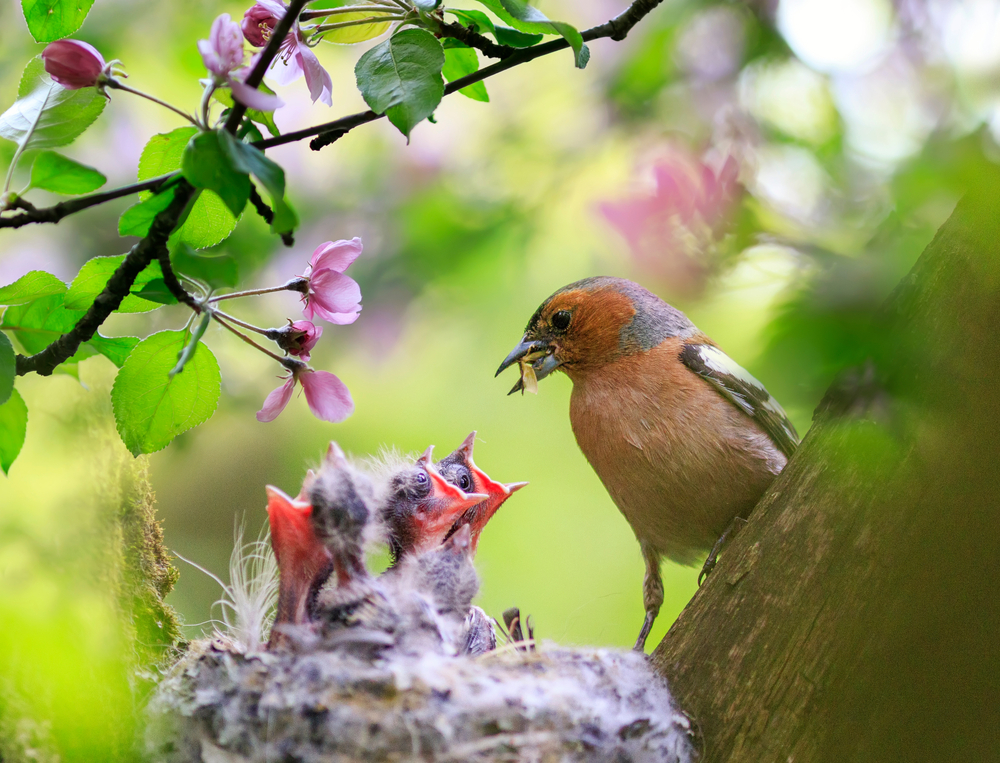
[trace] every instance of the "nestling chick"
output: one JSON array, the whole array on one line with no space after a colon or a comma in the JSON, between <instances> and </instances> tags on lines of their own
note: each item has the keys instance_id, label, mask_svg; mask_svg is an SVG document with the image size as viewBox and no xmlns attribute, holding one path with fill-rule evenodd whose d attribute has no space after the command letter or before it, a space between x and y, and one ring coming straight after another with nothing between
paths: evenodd
<instances>
[{"instance_id":1,"label":"nestling chick","mask_svg":"<svg viewBox=\"0 0 1000 763\"><path fill-rule=\"evenodd\" d=\"M398 625L398 617L381 587L369 574L365 565L364 548L374 531L373 516L376 510L376 488L368 477L348 463L343 451L332 441L324 463L308 489L312 524L316 536L327 548L332 558L334 572L315 598L315 605L311 615L321 622L324 631L328 633L344 627L361 627L377 631L393 632Z\"/></svg>"},{"instance_id":2,"label":"nestling chick","mask_svg":"<svg viewBox=\"0 0 1000 763\"><path fill-rule=\"evenodd\" d=\"M311 521L312 505L300 497L292 499L273 485L266 487L268 498L268 511L271 541L279 571L279 591L276 615L269 641L271 649L281 641L289 627L303 625L308 622L309 608L319 589L333 570L333 557L316 535Z\"/></svg>"},{"instance_id":3,"label":"nestling chick","mask_svg":"<svg viewBox=\"0 0 1000 763\"><path fill-rule=\"evenodd\" d=\"M509 496L529 483L523 482L505 484L494 481L474 464L473 455L476 434L474 430L457 449L436 464L437 468L447 481L463 490L486 494L488 498L466 510L454 524L446 537L451 537L461 526L469 525L471 529L471 553L475 556L481 534L486 525Z\"/></svg>"},{"instance_id":4,"label":"nestling chick","mask_svg":"<svg viewBox=\"0 0 1000 763\"><path fill-rule=\"evenodd\" d=\"M413 465L397 470L390 479L390 496L379 515L384 527L394 568L410 554L418 556L440 545L457 519L463 512L487 498L487 494L467 493L446 481L434 466L431 460L433 445Z\"/></svg>"},{"instance_id":5,"label":"nestling chick","mask_svg":"<svg viewBox=\"0 0 1000 763\"><path fill-rule=\"evenodd\" d=\"M781 407L758 381L732 360L680 312L640 286L623 278L597 277L570 284L549 297L532 316L521 341L502 363L497 373L518 362L528 363L539 381L558 368L574 382L569 414L578 445L636 534L645 561L644 602L646 614L635 648L641 651L664 598L659 566L663 556L688 565L717 542L736 517L746 517L797 447L798 435Z\"/></svg>"},{"instance_id":6,"label":"nestling chick","mask_svg":"<svg viewBox=\"0 0 1000 763\"><path fill-rule=\"evenodd\" d=\"M479 579L472 562L471 547L471 528L465 524L447 540L435 548L420 555L410 555L387 577L391 582L391 589L395 594L393 598L403 610L412 613L407 628L411 631L426 629L426 616L410 600L415 598L428 603L439 638L446 646L447 651L453 654L462 651L468 638L465 627L472 600L479 589Z\"/></svg>"}]
</instances>

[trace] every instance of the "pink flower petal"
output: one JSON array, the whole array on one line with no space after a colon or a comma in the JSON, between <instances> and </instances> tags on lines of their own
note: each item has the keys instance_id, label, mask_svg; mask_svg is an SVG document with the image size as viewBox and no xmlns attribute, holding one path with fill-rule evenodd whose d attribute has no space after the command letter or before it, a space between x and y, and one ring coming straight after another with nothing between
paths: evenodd
<instances>
[{"instance_id":1,"label":"pink flower petal","mask_svg":"<svg viewBox=\"0 0 1000 763\"><path fill-rule=\"evenodd\" d=\"M279 56L275 58L268 70L269 76L278 84L283 86L290 84L302 76L303 72L301 64L301 58L298 53L300 44L294 33L290 33L282 43Z\"/></svg>"},{"instance_id":2,"label":"pink flower petal","mask_svg":"<svg viewBox=\"0 0 1000 763\"><path fill-rule=\"evenodd\" d=\"M338 377L329 372L306 370L299 375L310 409L317 418L334 423L342 421L352 414L354 410L354 404L348 389Z\"/></svg>"},{"instance_id":3,"label":"pink flower petal","mask_svg":"<svg viewBox=\"0 0 1000 763\"><path fill-rule=\"evenodd\" d=\"M310 306L321 317L326 318L325 314L354 313L360 311L361 293L359 285L351 278L328 268L312 273L310 280Z\"/></svg>"},{"instance_id":4,"label":"pink flower petal","mask_svg":"<svg viewBox=\"0 0 1000 763\"><path fill-rule=\"evenodd\" d=\"M328 106L332 106L332 81L330 75L323 67L311 49L303 44L299 44L298 51L301 65L304 71L307 85L313 102L320 100Z\"/></svg>"},{"instance_id":5,"label":"pink flower petal","mask_svg":"<svg viewBox=\"0 0 1000 763\"><path fill-rule=\"evenodd\" d=\"M235 99L249 108L264 112L273 111L284 105L283 101L275 95L271 95L251 87L231 77L228 81Z\"/></svg>"},{"instance_id":6,"label":"pink flower petal","mask_svg":"<svg viewBox=\"0 0 1000 763\"><path fill-rule=\"evenodd\" d=\"M280 387L272 391L265 400L262 409L256 413L257 420L261 422L269 422L273 420L283 411L290 399L294 388L295 380L291 375L286 382Z\"/></svg>"},{"instance_id":7,"label":"pink flower petal","mask_svg":"<svg viewBox=\"0 0 1000 763\"><path fill-rule=\"evenodd\" d=\"M362 252L363 248L362 241L358 236L350 240L331 241L320 245L314 252L311 258L310 265L313 271L318 271L322 269L329 269L342 273L353 263Z\"/></svg>"}]
</instances>

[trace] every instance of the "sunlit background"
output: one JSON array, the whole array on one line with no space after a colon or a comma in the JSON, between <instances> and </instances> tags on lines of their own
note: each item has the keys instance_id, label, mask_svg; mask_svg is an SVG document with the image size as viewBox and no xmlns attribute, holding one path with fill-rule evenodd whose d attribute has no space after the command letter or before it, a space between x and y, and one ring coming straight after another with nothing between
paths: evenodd
<instances>
[{"instance_id":1,"label":"sunlit background","mask_svg":"<svg viewBox=\"0 0 1000 763\"><path fill-rule=\"evenodd\" d=\"M278 380L278 365L213 326L205 337L222 365L224 396L215 416L148 460L168 547L225 578L237 522L255 534L266 518L264 486L272 483L293 494L332 438L356 456L387 446L446 454L477 429L476 462L496 479L532 483L506 504L484 533L477 560L483 583L478 603L495 616L514 603L531 616L538 636L565 643L631 646L642 620L642 562L632 533L574 443L567 415L571 383L561 374L541 383L539 396L507 396L515 373L492 376L541 300L568 282L601 273L633 278L670 301L769 387L804 434L823 391L839 370L864 360L871 343L866 320L908 269L982 167L1000 156L1000 3L983 0L787 0L760 3L664 2L622 43L596 41L587 70L574 70L569 52L554 54L487 80L490 104L452 95L407 141L385 121L362 127L316 154L303 142L268 152L289 174L291 200L304 222L288 250L250 213L219 249L238 258L243 287L268 286L302 273L315 246L330 239L363 237L365 252L349 272L362 286L365 310L355 325L326 328L311 365L336 373L352 390L357 412L341 426L318 422L298 397L273 424L258 424L253 415ZM106 492L110 418L111 363L98 357L80 363L78 374L17 380L30 412L25 448L0 487L0 636L8 680L43 689L65 670L45 663L44 647L71 633L113 702L124 702L101 580L77 547L102 542L90 509ZM144 3L98 0L79 36L126 65L130 84L190 109L197 104L204 70L195 46L220 11L242 16L243 4L198 2ZM75 216L62 224L0 231L0 285L37 268L70 280L89 257L124 253L133 242L118 238L116 221L131 198ZM64 153L104 171L111 187L134 181L139 154L149 137L181 125L179 117L117 92L101 120ZM292 130L367 108L354 85L353 68L360 47L319 46L318 55L334 77L333 109L310 103L302 81L281 91L280 129ZM0 105L13 102L21 69L43 47L30 42L17 2L6 0L0 11ZM210 629L219 584L179 560L180 580L169 598L194 638ZM666 600L649 642L656 644L696 589L697 569L664 564ZM605 21L627 7L621 0L545 0L543 10L582 29ZM300 313L294 294L234 302L231 312L258 325L277 326ZM169 307L152 314L115 317L103 333L140 335L185 324L184 310ZM724 202L707 203L730 157L740 180ZM1 736L63 733L0 727ZM0 153L5 168L14 148L4 141Z\"/></svg>"}]
</instances>

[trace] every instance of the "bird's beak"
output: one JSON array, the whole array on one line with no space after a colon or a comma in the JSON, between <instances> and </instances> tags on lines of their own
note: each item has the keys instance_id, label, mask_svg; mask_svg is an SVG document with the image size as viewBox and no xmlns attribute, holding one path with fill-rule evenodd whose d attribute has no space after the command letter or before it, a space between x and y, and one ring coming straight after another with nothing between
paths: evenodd
<instances>
[{"instance_id":1,"label":"bird's beak","mask_svg":"<svg viewBox=\"0 0 1000 763\"><path fill-rule=\"evenodd\" d=\"M531 364L536 379L540 380L551 374L560 365L560 361L555 358L555 348L550 342L531 338L526 333L521 341L504 360L496 372L496 376L515 363L524 361ZM520 378L508 395L523 389L523 382Z\"/></svg>"}]
</instances>

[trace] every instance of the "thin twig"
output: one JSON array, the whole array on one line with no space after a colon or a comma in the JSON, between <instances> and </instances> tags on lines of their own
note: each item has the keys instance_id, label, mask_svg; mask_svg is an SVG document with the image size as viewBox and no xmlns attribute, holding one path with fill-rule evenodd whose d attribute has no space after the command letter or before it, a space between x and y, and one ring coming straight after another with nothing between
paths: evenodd
<instances>
[{"instance_id":1,"label":"thin twig","mask_svg":"<svg viewBox=\"0 0 1000 763\"><path fill-rule=\"evenodd\" d=\"M213 316L218 323L240 338L247 343L276 360L284 366L286 366L286 358L282 357L258 344L248 337L240 332L232 326L216 312L213 312Z\"/></svg>"},{"instance_id":2,"label":"thin twig","mask_svg":"<svg viewBox=\"0 0 1000 763\"><path fill-rule=\"evenodd\" d=\"M440 27L441 33L457 40L472 48L476 48L487 57L499 59L505 59L514 54L518 48L495 43L477 32L472 28L456 22L441 22Z\"/></svg>"}]
</instances>

